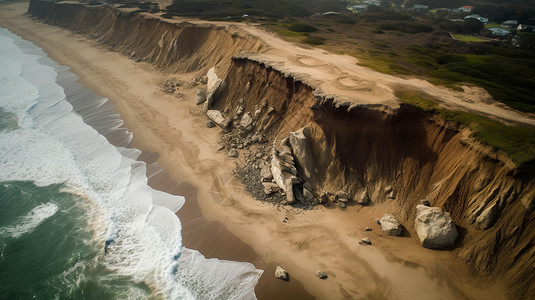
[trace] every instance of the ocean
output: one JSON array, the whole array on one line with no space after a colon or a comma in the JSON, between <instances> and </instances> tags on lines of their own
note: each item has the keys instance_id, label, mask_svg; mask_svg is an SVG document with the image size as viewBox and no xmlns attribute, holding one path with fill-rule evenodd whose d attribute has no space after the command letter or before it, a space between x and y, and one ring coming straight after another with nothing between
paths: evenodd
<instances>
[{"instance_id":1,"label":"ocean","mask_svg":"<svg viewBox=\"0 0 535 300\"><path fill-rule=\"evenodd\" d=\"M187 199L152 189L147 185L146 164L137 160L142 151L128 147L132 137L108 100L98 96L81 85L67 67L61 66L47 57L43 50L3 28L0 30L0 299L255 299L254 288L262 272L249 263L204 258L200 252L182 247L180 221L175 213Z\"/></svg>"}]
</instances>

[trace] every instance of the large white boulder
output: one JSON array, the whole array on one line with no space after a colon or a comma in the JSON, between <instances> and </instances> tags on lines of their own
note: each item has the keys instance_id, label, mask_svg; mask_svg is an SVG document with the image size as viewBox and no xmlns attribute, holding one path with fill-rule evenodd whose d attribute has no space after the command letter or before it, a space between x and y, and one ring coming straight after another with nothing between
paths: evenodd
<instances>
[{"instance_id":1,"label":"large white boulder","mask_svg":"<svg viewBox=\"0 0 535 300\"><path fill-rule=\"evenodd\" d=\"M213 67L208 71L207 75L208 79L207 85L206 102L206 109L209 109L213 103L222 93L225 89L226 88L226 84L224 80L218 77L218 76L215 72L215 68Z\"/></svg>"},{"instance_id":2,"label":"large white boulder","mask_svg":"<svg viewBox=\"0 0 535 300\"><path fill-rule=\"evenodd\" d=\"M430 207L423 205L418 205L416 209L415 229L423 247L437 249L452 246L454 245L455 241L459 235L455 225L449 213L442 211L442 209L438 207Z\"/></svg>"},{"instance_id":3,"label":"large white boulder","mask_svg":"<svg viewBox=\"0 0 535 300\"><path fill-rule=\"evenodd\" d=\"M289 139L290 144L293 151L293 155L297 163L302 169L304 174L304 178L309 179L311 176L313 168L313 161L310 149L308 143L307 136L310 130L308 126L302 128L299 130L294 132L290 132Z\"/></svg>"},{"instance_id":4,"label":"large white boulder","mask_svg":"<svg viewBox=\"0 0 535 300\"><path fill-rule=\"evenodd\" d=\"M398 236L401 234L402 230L401 224L399 222L393 215L389 214L385 214L380 220L380 225L381 223L382 230L385 234L393 236Z\"/></svg>"},{"instance_id":5,"label":"large white boulder","mask_svg":"<svg viewBox=\"0 0 535 300\"><path fill-rule=\"evenodd\" d=\"M225 128L228 126L228 121L220 111L216 110L208 110L206 113L206 114L210 120L218 126L224 129Z\"/></svg>"}]
</instances>

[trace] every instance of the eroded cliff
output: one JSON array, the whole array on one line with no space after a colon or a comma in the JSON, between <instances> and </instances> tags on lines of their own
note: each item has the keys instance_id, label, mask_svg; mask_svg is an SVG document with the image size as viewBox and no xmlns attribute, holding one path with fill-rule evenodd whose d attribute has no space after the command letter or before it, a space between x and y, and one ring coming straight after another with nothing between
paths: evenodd
<instances>
[{"instance_id":1,"label":"eroded cliff","mask_svg":"<svg viewBox=\"0 0 535 300\"><path fill-rule=\"evenodd\" d=\"M468 130L457 124L447 123L437 116L407 105L392 108L381 105L356 105L337 100L334 96L325 95L297 74L289 74L266 62L250 57L244 51L259 52L269 47L259 39L230 26L195 25L188 23L175 23L142 14L130 13L106 6L90 7L78 4L31 1L28 11L34 17L88 36L125 55L150 63L164 72L194 72L204 75L210 67L217 66L218 72L225 80L227 87L213 103L213 108L226 112L228 119L233 119L239 105L254 119L251 131L263 135L270 144L305 126L309 127L307 141L313 162L312 171L307 177L315 191L335 192L345 189L353 199L367 190L372 204L394 202L408 230L412 230L416 206L426 197L433 206L442 207L450 213L461 234L456 246L451 250L474 270L509 282L511 297L535 298L533 276L535 261L535 218L534 214L535 182L531 174L519 171L507 157L475 141Z\"/></svg>"}]
</instances>

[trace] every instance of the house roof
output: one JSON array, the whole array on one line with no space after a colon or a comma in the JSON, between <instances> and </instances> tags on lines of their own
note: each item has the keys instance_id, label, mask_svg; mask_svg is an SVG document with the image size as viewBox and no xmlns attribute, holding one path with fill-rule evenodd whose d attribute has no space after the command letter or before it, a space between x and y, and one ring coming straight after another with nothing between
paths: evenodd
<instances>
[{"instance_id":1,"label":"house roof","mask_svg":"<svg viewBox=\"0 0 535 300\"><path fill-rule=\"evenodd\" d=\"M487 29L493 33L493 34L498 35L506 35L510 33L510 31L502 28L492 27L494 28L489 28Z\"/></svg>"}]
</instances>

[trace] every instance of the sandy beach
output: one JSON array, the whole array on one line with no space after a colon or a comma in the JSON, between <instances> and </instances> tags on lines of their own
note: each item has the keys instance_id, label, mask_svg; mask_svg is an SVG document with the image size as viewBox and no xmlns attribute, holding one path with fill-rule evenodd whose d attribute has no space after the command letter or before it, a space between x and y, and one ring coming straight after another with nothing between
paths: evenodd
<instances>
[{"instance_id":1,"label":"sandy beach","mask_svg":"<svg viewBox=\"0 0 535 300\"><path fill-rule=\"evenodd\" d=\"M417 237L406 230L401 238L384 235L374 219L386 213L400 213L391 202L368 207L350 206L343 210L336 207L318 207L307 211L287 206L279 206L254 200L246 193L242 183L232 175L235 168L234 162L224 151L217 151L219 128L206 128L206 118L200 106L195 105L195 88L186 84L203 73L164 74L145 62L139 63L107 48L95 41L63 29L38 22L24 15L28 3L13 3L0 5L0 25L43 48L50 58L62 65L70 66L72 72L78 76L82 84L98 94L110 99L134 136L131 146L146 151L142 158L149 163L156 161L165 171L150 177L150 184L156 188L186 197L186 204L178 213L183 225L184 246L201 251L206 257L250 262L265 272L255 290L259 299L444 299L505 298L505 288L500 282L473 274L448 251L436 251L422 248ZM163 92L160 87L169 78L182 82L178 94L170 95ZM276 279L273 274L278 264L290 272L291 280L287 282ZM363 246L358 243L362 237L370 237L374 246ZM314 273L319 270L327 272L328 280L319 280ZM371 232L364 231L367 226L372 228ZM408 230L413 224L406 224Z\"/></svg>"}]
</instances>

